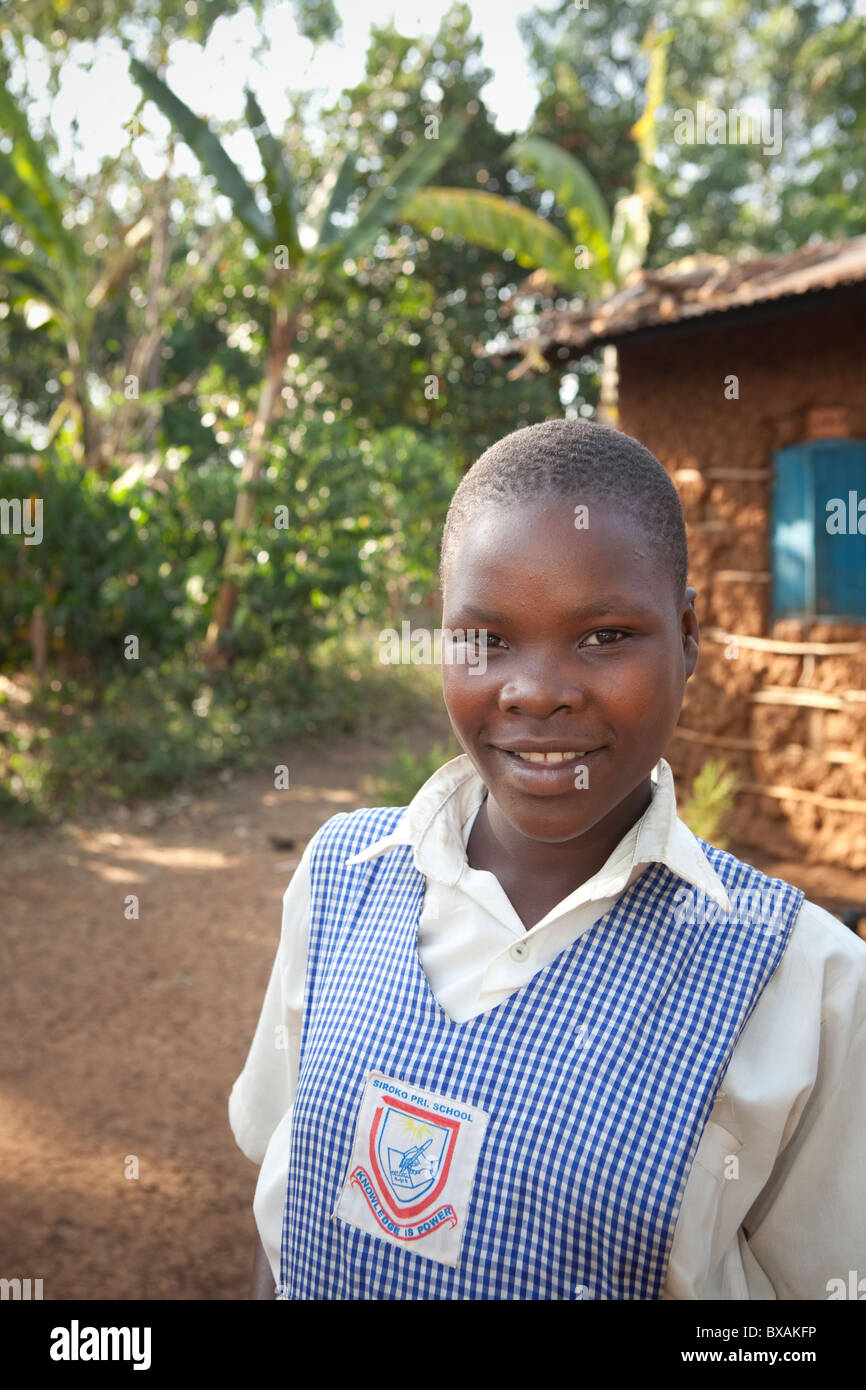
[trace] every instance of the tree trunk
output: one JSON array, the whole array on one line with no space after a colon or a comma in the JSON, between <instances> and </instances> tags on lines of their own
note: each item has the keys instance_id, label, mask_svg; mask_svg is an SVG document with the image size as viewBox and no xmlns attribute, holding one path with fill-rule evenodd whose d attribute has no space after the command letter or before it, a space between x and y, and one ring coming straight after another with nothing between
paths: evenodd
<instances>
[{"instance_id":1,"label":"tree trunk","mask_svg":"<svg viewBox=\"0 0 866 1390\"><path fill-rule=\"evenodd\" d=\"M162 358L159 350L162 345L162 334L159 330L166 282L171 256L171 241L169 224L170 208L170 190L166 187L154 212L150 262L148 270L147 299L145 310L145 334L155 338L154 347L145 365L142 381L143 393L153 392L159 386L162 372ZM159 406L149 405L146 411L142 448L145 453L152 451L159 412ZM163 182L168 184L164 175Z\"/></svg>"},{"instance_id":2,"label":"tree trunk","mask_svg":"<svg viewBox=\"0 0 866 1390\"><path fill-rule=\"evenodd\" d=\"M48 634L44 608L41 604L35 607L31 616L29 627L29 639L31 647L34 672L40 681L44 678L47 664Z\"/></svg>"},{"instance_id":3,"label":"tree trunk","mask_svg":"<svg viewBox=\"0 0 866 1390\"><path fill-rule=\"evenodd\" d=\"M224 578L216 600L213 617L208 629L203 655L204 663L212 669L224 665L230 657L224 639L232 627L239 596L237 573L244 559L244 545L242 537L252 518L254 507L254 486L261 474L267 434L278 408L285 364L296 333L298 316L278 307L272 313L265 376L245 462L240 476L231 534L223 564Z\"/></svg>"},{"instance_id":4,"label":"tree trunk","mask_svg":"<svg viewBox=\"0 0 866 1390\"><path fill-rule=\"evenodd\" d=\"M105 460L102 447L102 438L100 424L90 401L80 345L76 338L71 337L67 339L67 352L72 374L72 395L78 410L81 423L83 460L85 466L95 471L102 477L105 473Z\"/></svg>"}]
</instances>

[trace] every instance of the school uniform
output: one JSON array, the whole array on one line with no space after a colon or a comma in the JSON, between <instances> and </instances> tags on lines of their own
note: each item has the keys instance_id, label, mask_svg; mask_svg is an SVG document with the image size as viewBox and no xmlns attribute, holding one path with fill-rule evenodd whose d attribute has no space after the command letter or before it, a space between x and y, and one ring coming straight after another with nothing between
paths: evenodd
<instances>
[{"instance_id":1,"label":"school uniform","mask_svg":"<svg viewBox=\"0 0 866 1390\"><path fill-rule=\"evenodd\" d=\"M526 931L494 874L469 867L464 848L486 788L465 755L440 768L405 809L381 808L332 817L310 841L284 898L282 935L256 1033L228 1106L238 1146L261 1167L253 1208L280 1298L823 1299L866 1264L866 1210L860 1179L866 1158L866 945L801 893L700 842L677 818L671 770L662 759L654 771L652 803L594 876Z\"/></svg>"}]
</instances>

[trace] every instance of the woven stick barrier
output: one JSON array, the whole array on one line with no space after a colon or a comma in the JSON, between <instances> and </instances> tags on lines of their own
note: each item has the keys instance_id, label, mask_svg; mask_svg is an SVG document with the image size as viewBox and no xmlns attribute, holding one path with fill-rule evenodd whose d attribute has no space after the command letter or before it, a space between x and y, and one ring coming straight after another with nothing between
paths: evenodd
<instances>
[{"instance_id":1,"label":"woven stick barrier","mask_svg":"<svg viewBox=\"0 0 866 1390\"><path fill-rule=\"evenodd\" d=\"M770 639L730 633L718 627L702 628L702 636L717 643L726 644L733 641L744 648L790 655L840 656L856 654L866 650L866 642L858 641L825 643L819 642L801 642Z\"/></svg>"},{"instance_id":2,"label":"woven stick barrier","mask_svg":"<svg viewBox=\"0 0 866 1390\"><path fill-rule=\"evenodd\" d=\"M772 745L766 740L761 740L743 737L716 735L682 727L674 729L674 737L678 737L686 741L704 745L743 751L770 751Z\"/></svg>"},{"instance_id":3,"label":"woven stick barrier","mask_svg":"<svg viewBox=\"0 0 866 1390\"><path fill-rule=\"evenodd\" d=\"M738 791L743 791L780 800L791 800L809 803L828 810L866 814L866 800L832 797L819 793L791 787L744 782L739 784Z\"/></svg>"},{"instance_id":4,"label":"woven stick barrier","mask_svg":"<svg viewBox=\"0 0 866 1390\"><path fill-rule=\"evenodd\" d=\"M807 790L779 785L748 782L738 782L736 793L744 792L777 800L790 800L815 805L825 810L866 815L866 801L856 799L833 797Z\"/></svg>"},{"instance_id":5,"label":"woven stick barrier","mask_svg":"<svg viewBox=\"0 0 866 1390\"><path fill-rule=\"evenodd\" d=\"M853 704L866 700L866 691L844 691L837 695L831 695L825 692L797 687L767 687L762 690L755 691L745 697L749 703L783 706L795 706L827 709L841 711Z\"/></svg>"},{"instance_id":6,"label":"woven stick barrier","mask_svg":"<svg viewBox=\"0 0 866 1390\"><path fill-rule=\"evenodd\" d=\"M741 582L770 583L772 576L771 572L767 571L737 570L717 570L711 576L713 582L719 581L726 582Z\"/></svg>"},{"instance_id":7,"label":"woven stick barrier","mask_svg":"<svg viewBox=\"0 0 866 1390\"><path fill-rule=\"evenodd\" d=\"M778 753L793 751L800 753L805 751L802 744L790 744L774 745L768 740L714 734L678 726L673 736L680 738L684 741L710 747L740 751ZM844 749L830 749L822 750L808 749L809 753L831 763L849 765L866 769L866 757Z\"/></svg>"},{"instance_id":8,"label":"woven stick barrier","mask_svg":"<svg viewBox=\"0 0 866 1390\"><path fill-rule=\"evenodd\" d=\"M703 476L709 481L766 481L770 479L773 471L764 467L755 468L737 467L718 467L705 470Z\"/></svg>"}]
</instances>

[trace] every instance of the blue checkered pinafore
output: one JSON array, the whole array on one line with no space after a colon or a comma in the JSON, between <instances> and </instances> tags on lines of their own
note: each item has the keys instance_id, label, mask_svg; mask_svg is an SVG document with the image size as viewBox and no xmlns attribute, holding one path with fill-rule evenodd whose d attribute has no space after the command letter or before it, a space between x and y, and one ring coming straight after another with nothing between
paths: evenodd
<instances>
[{"instance_id":1,"label":"blue checkered pinafore","mask_svg":"<svg viewBox=\"0 0 866 1390\"><path fill-rule=\"evenodd\" d=\"M311 922L298 1086L293 1116L278 1299L659 1300L685 1183L710 1109L740 1033L781 958L804 894L699 841L735 905L732 913L681 910L688 886L663 864L652 865L600 920L502 1004L461 1024L447 1018L431 992L417 953L416 932L426 884L409 846L397 846L362 864L346 867L345 860L392 831L402 813L397 807L338 814L321 828L311 862ZM489 1117L456 1266L449 1266L357 1229L332 1214L349 1164L360 1100L371 1070L485 1110Z\"/></svg>"}]
</instances>

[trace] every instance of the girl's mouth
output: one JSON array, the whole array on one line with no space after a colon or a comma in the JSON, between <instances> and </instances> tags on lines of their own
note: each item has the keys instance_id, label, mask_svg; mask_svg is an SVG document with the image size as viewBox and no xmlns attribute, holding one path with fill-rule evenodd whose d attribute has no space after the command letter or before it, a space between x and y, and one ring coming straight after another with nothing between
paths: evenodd
<instances>
[{"instance_id":1,"label":"girl's mouth","mask_svg":"<svg viewBox=\"0 0 866 1390\"><path fill-rule=\"evenodd\" d=\"M578 751L526 752L512 750L504 750L523 760L536 763L555 764L565 761L571 762L586 756L586 750Z\"/></svg>"},{"instance_id":2,"label":"girl's mouth","mask_svg":"<svg viewBox=\"0 0 866 1390\"><path fill-rule=\"evenodd\" d=\"M514 750L494 746L494 751L505 761L511 778L524 790L545 793L560 794L568 790L587 786L590 765L603 750L599 748L583 750L553 750L545 752Z\"/></svg>"}]
</instances>

